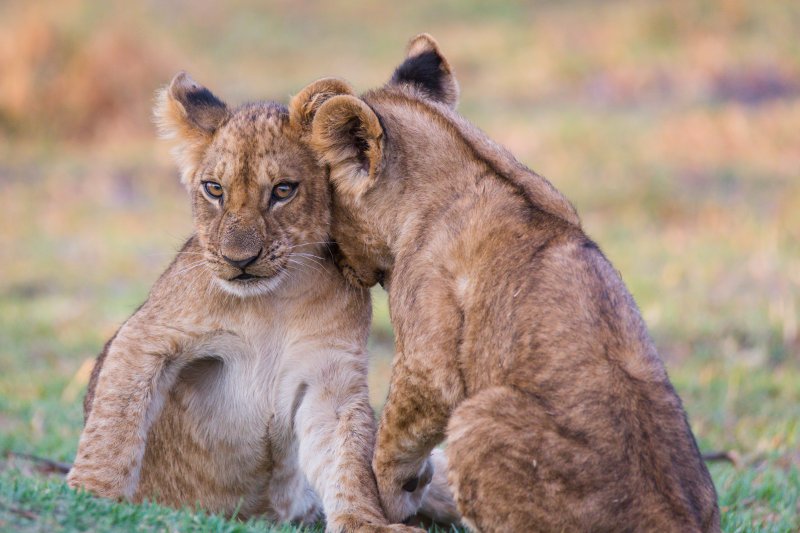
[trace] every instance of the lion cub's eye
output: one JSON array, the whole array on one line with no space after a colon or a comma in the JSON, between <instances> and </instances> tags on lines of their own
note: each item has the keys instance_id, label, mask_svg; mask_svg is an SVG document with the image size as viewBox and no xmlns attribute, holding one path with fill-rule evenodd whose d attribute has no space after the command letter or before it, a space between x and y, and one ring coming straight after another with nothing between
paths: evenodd
<instances>
[{"instance_id":1,"label":"lion cub's eye","mask_svg":"<svg viewBox=\"0 0 800 533\"><path fill-rule=\"evenodd\" d=\"M297 183L282 182L278 184L273 188L272 193L272 201L281 201L287 199L293 195L297 188Z\"/></svg>"},{"instance_id":2,"label":"lion cub's eye","mask_svg":"<svg viewBox=\"0 0 800 533\"><path fill-rule=\"evenodd\" d=\"M211 197L217 199L221 198L223 195L223 187L218 183L211 181L204 181L203 185L205 192Z\"/></svg>"}]
</instances>

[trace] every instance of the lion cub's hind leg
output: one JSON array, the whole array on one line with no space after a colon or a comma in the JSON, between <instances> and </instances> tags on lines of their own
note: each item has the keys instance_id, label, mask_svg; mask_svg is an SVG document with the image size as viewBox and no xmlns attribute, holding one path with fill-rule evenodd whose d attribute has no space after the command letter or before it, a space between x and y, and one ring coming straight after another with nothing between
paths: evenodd
<instances>
[{"instance_id":1,"label":"lion cub's hind leg","mask_svg":"<svg viewBox=\"0 0 800 533\"><path fill-rule=\"evenodd\" d=\"M608 475L618 476L620 471L616 465L601 464L591 442L581 442L582 437L557 426L545 407L535 397L508 387L495 387L481 392L460 405L449 420L446 453L449 465L449 478L464 523L472 529L484 532L535 531L584 531L590 523L593 531L616 531L625 521L625 508L637 503L628 501L611 502L616 498L607 492L609 486L619 486L619 480L609 484L604 481Z\"/></svg>"}]
</instances>

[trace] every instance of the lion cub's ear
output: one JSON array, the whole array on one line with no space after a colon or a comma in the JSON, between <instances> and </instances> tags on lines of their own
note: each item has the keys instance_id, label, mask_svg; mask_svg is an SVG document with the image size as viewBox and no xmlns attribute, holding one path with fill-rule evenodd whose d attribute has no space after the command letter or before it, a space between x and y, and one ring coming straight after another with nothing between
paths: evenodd
<instances>
[{"instance_id":1,"label":"lion cub's ear","mask_svg":"<svg viewBox=\"0 0 800 533\"><path fill-rule=\"evenodd\" d=\"M177 146L174 152L182 175L182 181L187 184L200 162L216 131L231 115L225 103L218 99L206 88L198 84L186 72L181 72L176 75L168 86L158 92L154 112L155 120L162 138L175 139Z\"/></svg>"},{"instance_id":2,"label":"lion cub's ear","mask_svg":"<svg viewBox=\"0 0 800 533\"><path fill-rule=\"evenodd\" d=\"M338 95L330 98L319 107L313 120L312 127L311 144L323 162L329 165L331 170L331 180L340 191L358 198L374 184L382 165L383 143L383 131L377 116L366 103L353 95Z\"/></svg>"},{"instance_id":3,"label":"lion cub's ear","mask_svg":"<svg viewBox=\"0 0 800 533\"><path fill-rule=\"evenodd\" d=\"M304 131L310 132L312 122L316 113L321 105L331 98L338 95L353 95L355 94L351 86L343 80L336 78L324 78L311 83L291 99L289 106L290 122Z\"/></svg>"},{"instance_id":4,"label":"lion cub's ear","mask_svg":"<svg viewBox=\"0 0 800 533\"><path fill-rule=\"evenodd\" d=\"M424 33L412 38L407 47L407 58L395 71L388 85L410 85L423 92L428 98L443 103L451 108L455 108L458 101L459 87L450 65L442 54L436 41L429 35Z\"/></svg>"}]
</instances>

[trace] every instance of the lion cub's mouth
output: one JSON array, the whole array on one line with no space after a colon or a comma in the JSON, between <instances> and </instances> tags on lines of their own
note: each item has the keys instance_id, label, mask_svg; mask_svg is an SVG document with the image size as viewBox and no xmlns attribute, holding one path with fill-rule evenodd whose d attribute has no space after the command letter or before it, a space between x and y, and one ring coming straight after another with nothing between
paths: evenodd
<instances>
[{"instance_id":1,"label":"lion cub's mouth","mask_svg":"<svg viewBox=\"0 0 800 533\"><path fill-rule=\"evenodd\" d=\"M273 261L268 264L256 265L252 267L255 272L250 271L249 264L247 269L238 269L238 272L227 272L222 268L215 272L215 281L226 291L239 297L256 296L274 291L286 278L287 271L284 266Z\"/></svg>"},{"instance_id":2,"label":"lion cub's mouth","mask_svg":"<svg viewBox=\"0 0 800 533\"><path fill-rule=\"evenodd\" d=\"M220 285L222 289L238 297L246 297L259 295L269 293L278 287L285 277L285 270L280 269L275 272L267 275L260 275L244 272L230 278L219 276L215 276L215 281Z\"/></svg>"},{"instance_id":3,"label":"lion cub's mouth","mask_svg":"<svg viewBox=\"0 0 800 533\"><path fill-rule=\"evenodd\" d=\"M245 281L255 279L262 279L266 277L264 276L259 276L247 273L243 273L231 279L237 281Z\"/></svg>"}]
</instances>

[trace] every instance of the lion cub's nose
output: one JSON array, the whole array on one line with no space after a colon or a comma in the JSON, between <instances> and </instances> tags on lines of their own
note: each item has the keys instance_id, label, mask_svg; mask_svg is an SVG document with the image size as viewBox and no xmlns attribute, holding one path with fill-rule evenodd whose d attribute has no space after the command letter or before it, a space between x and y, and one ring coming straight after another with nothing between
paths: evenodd
<instances>
[{"instance_id":1,"label":"lion cub's nose","mask_svg":"<svg viewBox=\"0 0 800 533\"><path fill-rule=\"evenodd\" d=\"M223 259L231 265L239 268L243 270L248 266L257 260L260 256L262 252L263 248L262 248L255 255L241 259L237 259L231 258L223 254Z\"/></svg>"}]
</instances>

